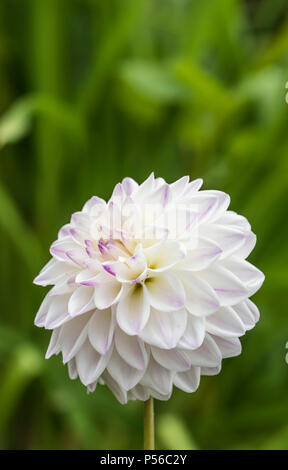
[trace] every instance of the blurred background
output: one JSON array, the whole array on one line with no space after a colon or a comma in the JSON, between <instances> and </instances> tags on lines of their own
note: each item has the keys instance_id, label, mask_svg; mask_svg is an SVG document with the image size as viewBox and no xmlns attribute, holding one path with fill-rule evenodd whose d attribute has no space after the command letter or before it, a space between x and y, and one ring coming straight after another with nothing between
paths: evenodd
<instances>
[{"instance_id":1,"label":"blurred background","mask_svg":"<svg viewBox=\"0 0 288 470\"><path fill-rule=\"evenodd\" d=\"M187 174L192 178L204 177L204 188L224 190L232 195L232 209L248 217L259 242L250 258L266 275L264 286L254 299L261 311L261 321L242 339L243 351L240 357L224 360L222 373L214 377L203 377L199 390L191 395L175 389L170 402L156 402L157 422L156 435L157 449L288 449L288 366L285 362L285 345L288 338L287 292L288 234L287 202L288 192L288 88L288 13L286 0L136 0L0 0L0 291L1 305L0 330L0 447L6 449L142 449L142 426L143 404L138 402L121 406L106 388L99 386L94 394L87 395L81 383L70 381L59 356L43 360L50 334L35 327L32 322L46 290L32 285L32 280L49 257L48 247L56 237L58 229L94 194L108 199L114 184L128 175L141 182L153 171L170 182Z\"/></svg>"}]
</instances>

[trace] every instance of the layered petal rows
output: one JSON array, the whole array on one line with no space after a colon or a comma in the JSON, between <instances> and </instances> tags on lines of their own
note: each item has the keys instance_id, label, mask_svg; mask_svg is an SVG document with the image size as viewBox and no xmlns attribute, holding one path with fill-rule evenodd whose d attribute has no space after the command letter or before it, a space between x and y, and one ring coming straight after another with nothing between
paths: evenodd
<instances>
[{"instance_id":1,"label":"layered petal rows","mask_svg":"<svg viewBox=\"0 0 288 470\"><path fill-rule=\"evenodd\" d=\"M121 403L136 399L146 400L151 396L161 400L168 400L175 386L186 392L193 392L198 388L201 375L213 375L219 373L223 358L239 355L241 351L240 337L260 319L258 309L249 298L262 286L264 274L246 260L257 240L246 218L228 210L231 198L221 191L201 190L202 180L189 181L185 176L171 185L151 174L140 186L129 177L117 184L108 203L94 195L80 211L73 214L70 223L63 226L50 249L52 257L33 282L39 285L52 287L44 299L35 319L36 326L52 330L51 340L45 358L62 353L63 363L67 363L70 379L78 378L92 393L98 384L106 384Z\"/></svg>"}]
</instances>

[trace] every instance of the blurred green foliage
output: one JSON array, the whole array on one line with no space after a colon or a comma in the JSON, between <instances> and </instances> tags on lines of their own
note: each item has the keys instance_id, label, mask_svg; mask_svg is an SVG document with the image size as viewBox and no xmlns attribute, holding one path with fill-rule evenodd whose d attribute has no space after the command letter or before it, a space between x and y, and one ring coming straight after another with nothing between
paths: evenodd
<instances>
[{"instance_id":1,"label":"blurred green foliage","mask_svg":"<svg viewBox=\"0 0 288 470\"><path fill-rule=\"evenodd\" d=\"M288 105L285 101L285 85L288 80L288 17L286 0L201 0L1 0L0 5L0 289L1 307L0 330L0 448L76 448L121 449L142 447L142 403L119 404L107 389L99 386L94 394L87 395L84 386L70 380L59 358L43 360L50 333L34 327L33 320L45 290L32 286L32 280L49 257L48 248L60 227L93 194L107 198L115 184L127 174L142 182L152 170L170 182L186 174L204 178L206 188L224 190L232 195L231 209L246 215L258 237L258 244L250 259L267 274L264 286L254 298L262 313L260 323L244 337L241 357L225 360L220 376L203 378L199 390L191 395L175 390L170 402L157 403L157 448L246 449L288 449L288 367L285 363L285 344L287 339L288 225L287 213L288 181Z\"/></svg>"}]
</instances>

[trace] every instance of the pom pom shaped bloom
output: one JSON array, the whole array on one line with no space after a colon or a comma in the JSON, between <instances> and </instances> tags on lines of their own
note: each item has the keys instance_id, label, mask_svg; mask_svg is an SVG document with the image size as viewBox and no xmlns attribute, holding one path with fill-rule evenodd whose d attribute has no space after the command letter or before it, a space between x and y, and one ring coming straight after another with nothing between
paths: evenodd
<instances>
[{"instance_id":1,"label":"pom pom shaped bloom","mask_svg":"<svg viewBox=\"0 0 288 470\"><path fill-rule=\"evenodd\" d=\"M82 211L74 213L69 224L63 226L50 250L52 258L33 282L43 286L52 285L37 314L35 321L37 326L53 330L46 358L61 352L72 379L79 378L89 391L94 391L97 384L106 384L122 404L131 399L147 400L151 396L161 400L169 399L174 385L188 393L198 389L201 375L215 375L221 370L221 359L241 354L239 337L254 326L259 317L258 309L249 298L259 289L264 279L263 273L246 260L255 245L256 238L246 218L228 210L230 199L226 193L214 190L200 190L202 179L189 182L188 176L170 184L152 174L140 186L130 177L117 184L109 201L93 196L84 206Z\"/></svg>"}]
</instances>

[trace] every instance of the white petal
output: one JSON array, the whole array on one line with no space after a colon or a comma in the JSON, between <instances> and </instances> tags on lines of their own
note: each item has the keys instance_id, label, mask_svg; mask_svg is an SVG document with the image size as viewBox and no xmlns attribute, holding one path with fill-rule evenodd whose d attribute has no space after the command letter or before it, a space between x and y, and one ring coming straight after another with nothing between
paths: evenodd
<instances>
[{"instance_id":1,"label":"white petal","mask_svg":"<svg viewBox=\"0 0 288 470\"><path fill-rule=\"evenodd\" d=\"M98 382L94 382L94 383L88 385L87 388L87 393L90 394L88 393L93 393L96 389Z\"/></svg>"},{"instance_id":2,"label":"white petal","mask_svg":"<svg viewBox=\"0 0 288 470\"><path fill-rule=\"evenodd\" d=\"M97 257L99 257L99 249L98 244L91 240L86 238L83 243L85 246L85 250L90 259L91 259L90 262L89 263L86 259L87 266L91 266L94 271L94 267L95 268L95 272L99 271L101 268L101 264Z\"/></svg>"},{"instance_id":3,"label":"white petal","mask_svg":"<svg viewBox=\"0 0 288 470\"><path fill-rule=\"evenodd\" d=\"M181 261L177 267L177 269L182 269L186 270L197 271L205 269L216 260L220 257L222 251L219 246L215 243L204 238L199 238L199 239L196 245L193 249L187 251L187 255L183 261Z\"/></svg>"},{"instance_id":4,"label":"white petal","mask_svg":"<svg viewBox=\"0 0 288 470\"><path fill-rule=\"evenodd\" d=\"M236 257L232 257L223 261L223 266L233 273L245 286L249 292L249 296L253 295L261 286L264 280L264 274L257 268L247 261Z\"/></svg>"},{"instance_id":5,"label":"white petal","mask_svg":"<svg viewBox=\"0 0 288 470\"><path fill-rule=\"evenodd\" d=\"M88 334L89 340L91 344L96 351L101 354L106 354L110 347L113 339L115 325L112 314L111 308L103 310L95 310L89 322L88 329Z\"/></svg>"},{"instance_id":6,"label":"white petal","mask_svg":"<svg viewBox=\"0 0 288 470\"><path fill-rule=\"evenodd\" d=\"M168 395L171 393L172 389L173 375L171 371L164 368L159 364L151 357L149 363L148 367L145 374L141 380L140 384L152 390L161 395Z\"/></svg>"},{"instance_id":7,"label":"white petal","mask_svg":"<svg viewBox=\"0 0 288 470\"><path fill-rule=\"evenodd\" d=\"M185 331L187 322L187 313L185 309L182 309L175 312L162 312L151 308L149 320L144 328L139 335L145 342L154 346L164 349L168 349L175 348L179 340Z\"/></svg>"},{"instance_id":8,"label":"white petal","mask_svg":"<svg viewBox=\"0 0 288 470\"><path fill-rule=\"evenodd\" d=\"M117 302L121 295L121 284L117 280L110 276L106 273L102 272L95 277L96 282L94 288L94 300L95 304L98 309L105 309Z\"/></svg>"},{"instance_id":9,"label":"white petal","mask_svg":"<svg viewBox=\"0 0 288 470\"><path fill-rule=\"evenodd\" d=\"M107 385L107 386L115 396L120 403L122 404L126 404L127 402L127 391L122 388L111 376L107 370L105 370L102 375L103 383Z\"/></svg>"},{"instance_id":10,"label":"white petal","mask_svg":"<svg viewBox=\"0 0 288 470\"><path fill-rule=\"evenodd\" d=\"M105 355L101 355L95 351L95 350L90 344L87 340L79 351L76 356L76 364L78 373L81 381L86 386L96 381L103 372L109 360L111 354L111 350Z\"/></svg>"},{"instance_id":11,"label":"white petal","mask_svg":"<svg viewBox=\"0 0 288 470\"><path fill-rule=\"evenodd\" d=\"M67 259L71 260L75 267L79 269L80 266L80 268L84 268L89 267L92 262L90 257L87 252L87 249L83 247L80 248L75 250L67 250L66 253Z\"/></svg>"},{"instance_id":12,"label":"white petal","mask_svg":"<svg viewBox=\"0 0 288 470\"><path fill-rule=\"evenodd\" d=\"M112 377L120 386L122 388L127 391L134 387L141 379L143 375L145 370L140 370L130 366L121 357L115 349L114 349L113 353L107 366L107 370Z\"/></svg>"},{"instance_id":13,"label":"white petal","mask_svg":"<svg viewBox=\"0 0 288 470\"><path fill-rule=\"evenodd\" d=\"M44 327L48 311L52 301L51 295L50 297L48 292L44 298L39 308L34 321L34 324L39 327Z\"/></svg>"},{"instance_id":14,"label":"white petal","mask_svg":"<svg viewBox=\"0 0 288 470\"><path fill-rule=\"evenodd\" d=\"M216 367L201 367L201 375L208 376L212 376L216 375L220 373L222 367L222 363Z\"/></svg>"},{"instance_id":15,"label":"white petal","mask_svg":"<svg viewBox=\"0 0 288 470\"><path fill-rule=\"evenodd\" d=\"M243 216L238 214L233 211L225 211L217 221L218 224L224 225L228 225L232 227L237 227L244 230L245 231L250 231L251 230L251 226L247 219Z\"/></svg>"},{"instance_id":16,"label":"white petal","mask_svg":"<svg viewBox=\"0 0 288 470\"><path fill-rule=\"evenodd\" d=\"M151 173L149 177L139 186L135 194L134 198L137 203L141 203L151 192L154 188L155 181L154 174L155 173Z\"/></svg>"},{"instance_id":17,"label":"white petal","mask_svg":"<svg viewBox=\"0 0 288 470\"><path fill-rule=\"evenodd\" d=\"M149 388L148 390L151 397L155 398L157 400L163 401L167 401L171 398L172 390L171 391L169 394L162 394L158 393L155 389L151 389Z\"/></svg>"},{"instance_id":18,"label":"white petal","mask_svg":"<svg viewBox=\"0 0 288 470\"><path fill-rule=\"evenodd\" d=\"M247 300L238 304L234 306L233 305L233 309L238 316L240 318L244 325L246 330L249 330L253 328L259 319L260 316L259 311L255 304L252 303L250 299L247 299Z\"/></svg>"},{"instance_id":19,"label":"white petal","mask_svg":"<svg viewBox=\"0 0 288 470\"><path fill-rule=\"evenodd\" d=\"M109 260L113 261L117 260L120 256L126 258L130 257L130 252L124 247L122 241L118 240L119 239L111 240L106 240L102 238L101 237L98 243L98 247L101 254L103 260ZM117 232L116 234L117 238L119 235Z\"/></svg>"},{"instance_id":20,"label":"white petal","mask_svg":"<svg viewBox=\"0 0 288 470\"><path fill-rule=\"evenodd\" d=\"M88 231L81 230L80 228L71 227L69 231L69 233L73 241L79 245L82 248L85 243L85 241L90 235Z\"/></svg>"},{"instance_id":21,"label":"white petal","mask_svg":"<svg viewBox=\"0 0 288 470\"><path fill-rule=\"evenodd\" d=\"M126 194L126 195L131 196L136 191L139 186L137 182L131 178L127 177L123 179L122 184L123 187Z\"/></svg>"},{"instance_id":22,"label":"white petal","mask_svg":"<svg viewBox=\"0 0 288 470\"><path fill-rule=\"evenodd\" d=\"M157 224L154 225L150 225L146 227L144 227L143 231L143 235L142 244L143 248L148 248L154 245L159 241L163 241L167 240L169 232L167 228Z\"/></svg>"},{"instance_id":23,"label":"white petal","mask_svg":"<svg viewBox=\"0 0 288 470\"><path fill-rule=\"evenodd\" d=\"M59 296L55 296L51 297L51 301L46 317L45 321L45 325L44 325L46 329L52 329L56 328L60 326L64 323L71 319L71 317L68 312L68 302L69 296L63 295Z\"/></svg>"},{"instance_id":24,"label":"white petal","mask_svg":"<svg viewBox=\"0 0 288 470\"><path fill-rule=\"evenodd\" d=\"M140 370L144 370L146 368L148 360L148 355L145 346L143 342L139 337L135 336L131 336L126 334L118 327L115 333L115 345L117 350L119 354L126 363L132 367Z\"/></svg>"},{"instance_id":25,"label":"white petal","mask_svg":"<svg viewBox=\"0 0 288 470\"><path fill-rule=\"evenodd\" d=\"M205 321L204 317L198 317L188 313L187 318L187 325L184 333L177 345L178 348L189 349L196 349L200 347L204 340L205 334Z\"/></svg>"},{"instance_id":26,"label":"white petal","mask_svg":"<svg viewBox=\"0 0 288 470\"><path fill-rule=\"evenodd\" d=\"M242 336L245 332L245 328L243 323L239 317L231 307L221 307L216 313L211 315L206 318L206 327L208 332L215 335L222 336Z\"/></svg>"},{"instance_id":27,"label":"white petal","mask_svg":"<svg viewBox=\"0 0 288 470\"><path fill-rule=\"evenodd\" d=\"M129 258L122 259L118 261L110 262L108 261L102 264L103 267L108 274L115 276L118 281L122 282L129 282L134 281L135 283L141 281L146 276L146 272L147 268L146 259L142 250L137 250L135 254Z\"/></svg>"},{"instance_id":28,"label":"white petal","mask_svg":"<svg viewBox=\"0 0 288 470\"><path fill-rule=\"evenodd\" d=\"M84 248L79 246L79 244L74 241L70 235L66 237L53 242L50 248L50 252L53 257L60 261L68 262L68 263L72 261L76 266L78 265L83 266L85 265L85 261L87 258L87 254Z\"/></svg>"},{"instance_id":29,"label":"white petal","mask_svg":"<svg viewBox=\"0 0 288 470\"><path fill-rule=\"evenodd\" d=\"M83 207L82 212L86 214L86 213L90 215L92 210L96 207L99 211L100 208L104 208L106 205L106 201L96 196L93 196L87 201Z\"/></svg>"},{"instance_id":30,"label":"white petal","mask_svg":"<svg viewBox=\"0 0 288 470\"><path fill-rule=\"evenodd\" d=\"M172 311L179 310L184 307L185 298L185 294L184 289L181 283L177 277L169 273L155 273L149 277L145 284L149 295L149 299L152 306L156 309L162 311Z\"/></svg>"},{"instance_id":31,"label":"white petal","mask_svg":"<svg viewBox=\"0 0 288 470\"><path fill-rule=\"evenodd\" d=\"M61 227L58 233L58 239L61 239L66 237L69 236L70 233L69 233L71 226L71 224L65 224L65 225Z\"/></svg>"},{"instance_id":32,"label":"white petal","mask_svg":"<svg viewBox=\"0 0 288 470\"><path fill-rule=\"evenodd\" d=\"M220 302L221 306L225 306L234 305L248 297L249 293L241 281L232 273L228 270L222 266L213 265L208 269L200 273L201 277L209 283L214 290L218 297Z\"/></svg>"},{"instance_id":33,"label":"white petal","mask_svg":"<svg viewBox=\"0 0 288 470\"><path fill-rule=\"evenodd\" d=\"M45 358L48 359L53 355L55 354L56 356L61 351L61 347L58 340L59 338L60 328L57 328L52 331L52 332L48 348L46 353Z\"/></svg>"},{"instance_id":34,"label":"white petal","mask_svg":"<svg viewBox=\"0 0 288 470\"><path fill-rule=\"evenodd\" d=\"M150 306L147 292L146 287L141 284L137 284L134 286L127 286L125 292L121 298L117 307L117 321L120 327L123 331L129 335L134 335L139 333L143 329L147 322L149 317L150 311Z\"/></svg>"},{"instance_id":35,"label":"white petal","mask_svg":"<svg viewBox=\"0 0 288 470\"><path fill-rule=\"evenodd\" d=\"M215 243L219 246L222 251L221 259L231 255L241 248L245 244L246 235L240 230L236 228L232 227L224 226L216 224L206 224L201 226L199 230L199 235Z\"/></svg>"},{"instance_id":36,"label":"white petal","mask_svg":"<svg viewBox=\"0 0 288 470\"><path fill-rule=\"evenodd\" d=\"M186 255L186 251L183 245L176 241L164 240L157 243L150 247L145 249L144 251L147 261L147 265L149 269L156 272L160 272L168 269L180 262Z\"/></svg>"},{"instance_id":37,"label":"white petal","mask_svg":"<svg viewBox=\"0 0 288 470\"><path fill-rule=\"evenodd\" d=\"M255 322L259 322L258 321L260 317L260 314L257 306L249 299L248 299L244 301L244 302L249 309L254 318Z\"/></svg>"},{"instance_id":38,"label":"white petal","mask_svg":"<svg viewBox=\"0 0 288 470\"><path fill-rule=\"evenodd\" d=\"M38 276L35 278L33 282L38 285L44 286L56 284L58 280L62 278L63 274L66 274L75 272L75 268L68 263L58 261L52 258L44 267L40 272Z\"/></svg>"},{"instance_id":39,"label":"white petal","mask_svg":"<svg viewBox=\"0 0 288 470\"><path fill-rule=\"evenodd\" d=\"M176 181L170 185L170 188L172 192L173 198L175 200L182 196L185 190L187 189L189 181L189 176L184 176Z\"/></svg>"},{"instance_id":40,"label":"white petal","mask_svg":"<svg viewBox=\"0 0 288 470\"><path fill-rule=\"evenodd\" d=\"M187 271L178 271L177 273L181 280L185 290L186 295L185 304L186 308L194 315L199 316L204 316L208 315L217 311L220 305L218 298L214 291L208 282L200 278L196 275L191 272Z\"/></svg>"},{"instance_id":41,"label":"white petal","mask_svg":"<svg viewBox=\"0 0 288 470\"><path fill-rule=\"evenodd\" d=\"M124 234L133 234L133 238L138 239L142 239L143 221L143 215L138 204L130 197L126 197L126 198L121 208L121 220L120 227ZM132 238L130 235L130 239ZM132 252L134 251L130 250Z\"/></svg>"},{"instance_id":42,"label":"white petal","mask_svg":"<svg viewBox=\"0 0 288 470\"><path fill-rule=\"evenodd\" d=\"M97 281L97 275L99 274L98 269L97 271L98 265L97 268L93 269L92 267L80 270L76 276L75 278L75 282L80 284L83 285L90 286L94 286L98 284ZM99 262L99 268L102 269L102 266Z\"/></svg>"},{"instance_id":43,"label":"white petal","mask_svg":"<svg viewBox=\"0 0 288 470\"><path fill-rule=\"evenodd\" d=\"M48 294L50 296L56 295L71 294L75 289L75 276L66 275L64 274L58 281L56 285L51 289L50 290Z\"/></svg>"},{"instance_id":44,"label":"white petal","mask_svg":"<svg viewBox=\"0 0 288 470\"><path fill-rule=\"evenodd\" d=\"M82 314L94 308L95 306L93 297L94 291L93 287L85 286L79 286L73 293L70 298L68 305L68 309L69 313L72 317Z\"/></svg>"},{"instance_id":45,"label":"white petal","mask_svg":"<svg viewBox=\"0 0 288 470\"><path fill-rule=\"evenodd\" d=\"M252 232L246 232L244 236L244 242L233 254L238 257L243 258L247 258L254 248L257 240L256 235Z\"/></svg>"},{"instance_id":46,"label":"white petal","mask_svg":"<svg viewBox=\"0 0 288 470\"><path fill-rule=\"evenodd\" d=\"M122 183L117 183L114 188L110 199L108 203L108 205L111 201L116 202L121 205L122 202L126 195L129 195L125 193L124 188Z\"/></svg>"},{"instance_id":47,"label":"white petal","mask_svg":"<svg viewBox=\"0 0 288 470\"><path fill-rule=\"evenodd\" d=\"M223 358L227 358L237 356L240 354L242 349L240 340L236 337L226 338L215 336L213 336L213 338L221 352Z\"/></svg>"},{"instance_id":48,"label":"white petal","mask_svg":"<svg viewBox=\"0 0 288 470\"><path fill-rule=\"evenodd\" d=\"M187 354L189 354L189 359L191 364L196 366L207 367L217 367L221 362L222 357L220 350L211 335L206 334L205 338L202 344L198 349L191 351L187 351Z\"/></svg>"},{"instance_id":49,"label":"white petal","mask_svg":"<svg viewBox=\"0 0 288 470\"><path fill-rule=\"evenodd\" d=\"M253 328L254 327L256 322L254 317L250 310L244 301L232 307L234 311L235 312L242 322L245 328L245 330L249 330Z\"/></svg>"},{"instance_id":50,"label":"white petal","mask_svg":"<svg viewBox=\"0 0 288 470\"><path fill-rule=\"evenodd\" d=\"M209 194L213 195L217 197L217 206L210 218L210 222L212 222L216 220L218 224L218 219L223 215L229 206L230 204L230 196L222 191L219 191L213 190L211 191L205 191L206 193L209 192Z\"/></svg>"},{"instance_id":51,"label":"white petal","mask_svg":"<svg viewBox=\"0 0 288 470\"><path fill-rule=\"evenodd\" d=\"M186 241L191 239L191 235L197 228L198 222L198 218L197 207L188 207L183 204L175 205L171 205L166 211L162 211L160 215L157 214L156 225L164 227L168 230L168 236L170 240Z\"/></svg>"},{"instance_id":52,"label":"white petal","mask_svg":"<svg viewBox=\"0 0 288 470\"><path fill-rule=\"evenodd\" d=\"M68 371L69 377L72 381L73 380L77 379L78 375L77 369L76 367L76 363L75 359L72 359L72 360L68 362Z\"/></svg>"},{"instance_id":53,"label":"white petal","mask_svg":"<svg viewBox=\"0 0 288 470\"><path fill-rule=\"evenodd\" d=\"M63 363L69 362L78 352L84 343L87 337L88 329L88 324L91 314L81 316L77 317L71 320L62 326L60 331L59 338L59 343L61 344L61 348L63 356Z\"/></svg>"},{"instance_id":54,"label":"white petal","mask_svg":"<svg viewBox=\"0 0 288 470\"><path fill-rule=\"evenodd\" d=\"M134 386L134 388L128 391L127 393L127 397L128 401L136 401L137 399L133 391L135 388Z\"/></svg>"},{"instance_id":55,"label":"white petal","mask_svg":"<svg viewBox=\"0 0 288 470\"><path fill-rule=\"evenodd\" d=\"M200 367L191 367L191 369L187 371L183 372L179 372L175 375L174 380L174 382L175 386L184 391L188 393L191 393L196 391L199 386L200 382Z\"/></svg>"},{"instance_id":56,"label":"white petal","mask_svg":"<svg viewBox=\"0 0 288 470\"><path fill-rule=\"evenodd\" d=\"M208 222L210 223L218 219L226 210L230 203L230 196L222 191L212 190L206 190L190 194L189 204L191 208L192 204L197 210L198 216L198 221L201 225Z\"/></svg>"},{"instance_id":57,"label":"white petal","mask_svg":"<svg viewBox=\"0 0 288 470\"><path fill-rule=\"evenodd\" d=\"M151 347L151 351L155 360L162 366L170 370L175 371L184 371L189 369L191 365L190 359L186 351L175 348L174 349L166 350L160 349L155 347Z\"/></svg>"},{"instance_id":58,"label":"white petal","mask_svg":"<svg viewBox=\"0 0 288 470\"><path fill-rule=\"evenodd\" d=\"M149 205L154 206L153 210L155 210L160 213L172 200L172 192L170 188L169 184L165 183L164 184L157 188L145 197L145 204Z\"/></svg>"},{"instance_id":59,"label":"white petal","mask_svg":"<svg viewBox=\"0 0 288 470\"><path fill-rule=\"evenodd\" d=\"M194 193L192 197L189 201L189 207L194 210L197 214L197 222L202 225L207 223L215 212L217 208L218 202L218 197L212 193L214 191L203 191L196 193Z\"/></svg>"},{"instance_id":60,"label":"white petal","mask_svg":"<svg viewBox=\"0 0 288 470\"><path fill-rule=\"evenodd\" d=\"M190 182L182 195L182 198L188 199L192 197L196 191L197 193L201 187L203 183L203 179L199 178Z\"/></svg>"},{"instance_id":61,"label":"white petal","mask_svg":"<svg viewBox=\"0 0 288 470\"><path fill-rule=\"evenodd\" d=\"M129 398L131 399L143 401L147 401L149 399L150 395L150 394L147 388L139 384L137 384L134 388L129 391L128 394L134 398Z\"/></svg>"},{"instance_id":62,"label":"white petal","mask_svg":"<svg viewBox=\"0 0 288 470\"><path fill-rule=\"evenodd\" d=\"M167 184L167 183L164 178L160 177L156 177L158 178L155 178L155 182L154 186L157 188L158 188L166 184Z\"/></svg>"}]
</instances>

